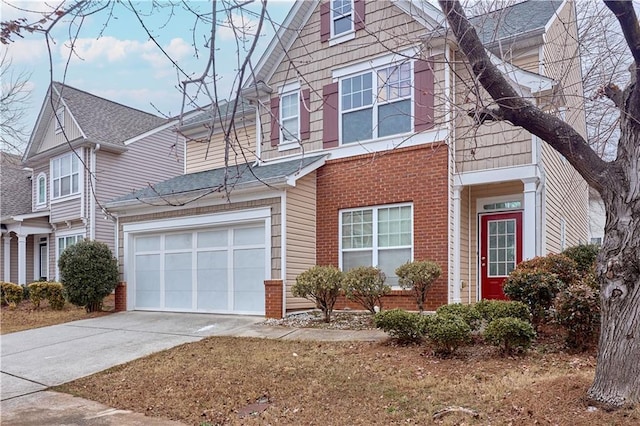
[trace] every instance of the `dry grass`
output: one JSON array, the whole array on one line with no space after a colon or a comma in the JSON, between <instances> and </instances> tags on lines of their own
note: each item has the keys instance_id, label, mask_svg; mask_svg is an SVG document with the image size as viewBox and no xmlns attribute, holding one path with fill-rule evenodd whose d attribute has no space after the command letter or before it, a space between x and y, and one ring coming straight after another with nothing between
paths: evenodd
<instances>
[{"instance_id":1,"label":"dry grass","mask_svg":"<svg viewBox=\"0 0 640 426\"><path fill-rule=\"evenodd\" d=\"M1 310L0 329L0 334L4 334L63 323L105 315L114 310L115 303L113 294L104 299L103 306L103 312L86 313L84 308L80 308L70 304L66 303L63 309L58 311L50 309L46 300L41 302L40 308L35 309L31 302L27 300L20 303L15 309L11 309L7 306L2 306Z\"/></svg>"},{"instance_id":2,"label":"dry grass","mask_svg":"<svg viewBox=\"0 0 640 426\"><path fill-rule=\"evenodd\" d=\"M463 413L452 413L441 418L441 425L531 424L574 425L635 425L640 423L640 409L608 413L601 410L590 412L583 398L593 376L595 359L592 355L572 355L534 351L525 357L503 358L491 348L480 346L464 349L457 358L445 360L434 358L425 346L398 347L388 343L329 343L213 337L156 354L62 386L61 390L119 408L182 421L188 424L306 424L311 425L404 424L434 424L433 413L448 406L462 406L479 412L478 419ZM266 401L269 407L263 412L242 419L238 414L250 404Z\"/></svg>"}]
</instances>

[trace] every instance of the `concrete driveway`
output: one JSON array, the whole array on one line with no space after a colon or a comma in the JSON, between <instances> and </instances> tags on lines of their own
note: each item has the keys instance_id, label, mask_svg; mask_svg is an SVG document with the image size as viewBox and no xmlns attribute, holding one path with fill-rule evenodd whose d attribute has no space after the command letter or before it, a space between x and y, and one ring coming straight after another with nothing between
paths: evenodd
<instances>
[{"instance_id":1,"label":"concrete driveway","mask_svg":"<svg viewBox=\"0 0 640 426\"><path fill-rule=\"evenodd\" d=\"M146 312L124 312L101 317L9 334L1 336L1 361L0 366L1 401L43 390L51 386L59 385L150 354L185 343L197 341L207 336L220 335L236 335L270 337L263 334L269 329L262 331L257 327L251 327L256 323L262 321L262 317Z\"/></svg>"}]
</instances>

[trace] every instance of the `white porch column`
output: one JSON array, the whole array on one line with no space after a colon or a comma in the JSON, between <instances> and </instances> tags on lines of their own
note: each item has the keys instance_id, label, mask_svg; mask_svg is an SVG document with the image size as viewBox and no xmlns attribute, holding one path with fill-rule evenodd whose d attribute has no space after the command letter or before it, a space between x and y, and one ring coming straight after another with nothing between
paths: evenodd
<instances>
[{"instance_id":1,"label":"white porch column","mask_svg":"<svg viewBox=\"0 0 640 426\"><path fill-rule=\"evenodd\" d=\"M523 260L531 259L536 256L536 235L537 231L536 210L536 191L538 182L538 178L527 178L521 180L524 184L524 202L523 225Z\"/></svg>"},{"instance_id":2,"label":"white porch column","mask_svg":"<svg viewBox=\"0 0 640 426\"><path fill-rule=\"evenodd\" d=\"M453 289L452 300L453 303L461 303L461 222L461 197L462 186L458 185L454 185L452 198L453 204L453 237L452 246L453 252L452 259L453 263L452 280Z\"/></svg>"},{"instance_id":3,"label":"white porch column","mask_svg":"<svg viewBox=\"0 0 640 426\"><path fill-rule=\"evenodd\" d=\"M12 237L8 235L3 237L3 244L4 242L3 251L3 269L4 273L3 280L5 282L11 282L11 274L10 276L11 270L11 245L10 247Z\"/></svg>"},{"instance_id":4,"label":"white porch column","mask_svg":"<svg viewBox=\"0 0 640 426\"><path fill-rule=\"evenodd\" d=\"M18 285L26 285L26 266L27 262L26 255L26 241L27 235L18 235Z\"/></svg>"}]
</instances>

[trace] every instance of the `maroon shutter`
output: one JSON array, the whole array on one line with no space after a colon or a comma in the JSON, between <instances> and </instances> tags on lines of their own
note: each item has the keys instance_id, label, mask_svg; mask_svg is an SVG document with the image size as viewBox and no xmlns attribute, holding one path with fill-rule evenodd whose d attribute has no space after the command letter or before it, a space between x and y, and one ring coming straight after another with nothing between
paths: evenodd
<instances>
[{"instance_id":1,"label":"maroon shutter","mask_svg":"<svg viewBox=\"0 0 640 426\"><path fill-rule=\"evenodd\" d=\"M323 148L330 148L339 146L338 145L338 84L337 82L323 86Z\"/></svg>"},{"instance_id":2,"label":"maroon shutter","mask_svg":"<svg viewBox=\"0 0 640 426\"><path fill-rule=\"evenodd\" d=\"M330 0L325 2L321 3L320 8L320 18L321 22L320 29L320 36L321 42L325 42L329 40L331 33Z\"/></svg>"},{"instance_id":3,"label":"maroon shutter","mask_svg":"<svg viewBox=\"0 0 640 426\"><path fill-rule=\"evenodd\" d=\"M301 93L299 109L300 115L300 139L305 140L310 138L310 89L303 89Z\"/></svg>"},{"instance_id":4,"label":"maroon shutter","mask_svg":"<svg viewBox=\"0 0 640 426\"><path fill-rule=\"evenodd\" d=\"M434 77L431 62L417 59L414 64L414 114L414 130L417 132L431 129L434 125Z\"/></svg>"},{"instance_id":5,"label":"maroon shutter","mask_svg":"<svg viewBox=\"0 0 640 426\"><path fill-rule=\"evenodd\" d=\"M355 14L354 19L354 28L357 32L357 30L361 30L365 28L365 0L354 0L354 10Z\"/></svg>"},{"instance_id":6,"label":"maroon shutter","mask_svg":"<svg viewBox=\"0 0 640 426\"><path fill-rule=\"evenodd\" d=\"M270 102L271 118L271 132L270 136L271 146L276 147L279 143L280 137L279 114L279 97L273 97Z\"/></svg>"}]
</instances>

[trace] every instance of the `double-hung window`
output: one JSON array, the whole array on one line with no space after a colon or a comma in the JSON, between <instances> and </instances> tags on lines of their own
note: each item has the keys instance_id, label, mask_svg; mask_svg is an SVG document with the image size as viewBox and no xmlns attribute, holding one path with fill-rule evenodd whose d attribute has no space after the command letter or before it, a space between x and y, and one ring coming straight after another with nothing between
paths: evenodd
<instances>
[{"instance_id":1,"label":"double-hung window","mask_svg":"<svg viewBox=\"0 0 640 426\"><path fill-rule=\"evenodd\" d=\"M331 21L332 29L332 36L337 36L352 31L354 27L353 26L354 21L353 16L353 0L331 0L331 9L332 17Z\"/></svg>"},{"instance_id":2,"label":"double-hung window","mask_svg":"<svg viewBox=\"0 0 640 426\"><path fill-rule=\"evenodd\" d=\"M340 82L340 103L342 143L346 144L374 139L409 132L412 127L412 78L411 63L407 62L400 64L386 67L343 78Z\"/></svg>"},{"instance_id":3,"label":"double-hung window","mask_svg":"<svg viewBox=\"0 0 640 426\"><path fill-rule=\"evenodd\" d=\"M285 143L298 141L300 137L299 108L300 104L299 95L300 97L299 91L295 91L281 95L280 107L281 143Z\"/></svg>"},{"instance_id":4,"label":"double-hung window","mask_svg":"<svg viewBox=\"0 0 640 426\"><path fill-rule=\"evenodd\" d=\"M78 157L73 153L71 153L52 160L51 164L52 198L54 199L70 195L79 193L79 162Z\"/></svg>"},{"instance_id":5,"label":"double-hung window","mask_svg":"<svg viewBox=\"0 0 640 426\"><path fill-rule=\"evenodd\" d=\"M344 210L340 212L340 238L341 246L340 261L342 270L347 271L359 266L377 266L387 275L386 284L397 285L398 279L395 273L395 269L408 261L412 260L413 236L412 216L413 214L411 204L398 205Z\"/></svg>"}]
</instances>

